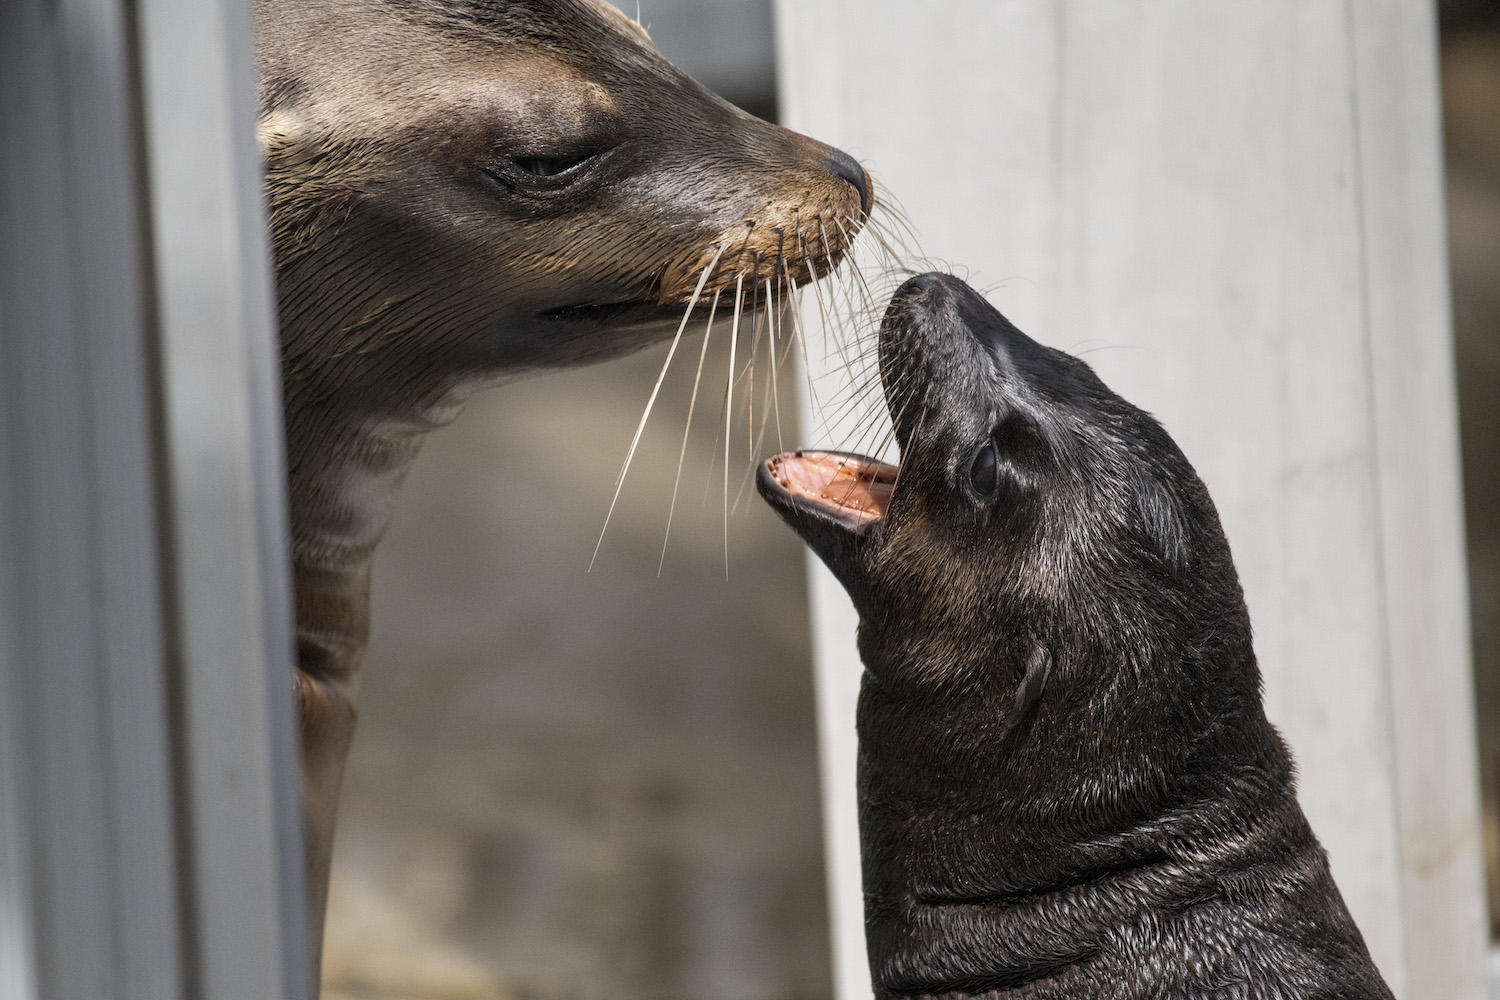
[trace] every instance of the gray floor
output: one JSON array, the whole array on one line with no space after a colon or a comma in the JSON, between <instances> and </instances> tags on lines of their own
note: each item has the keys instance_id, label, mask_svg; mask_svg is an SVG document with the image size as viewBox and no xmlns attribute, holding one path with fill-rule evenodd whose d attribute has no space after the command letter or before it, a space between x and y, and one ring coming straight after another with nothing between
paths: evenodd
<instances>
[{"instance_id":1,"label":"gray floor","mask_svg":"<svg viewBox=\"0 0 1500 1000\"><path fill-rule=\"evenodd\" d=\"M693 339L653 418L593 573L586 572L619 465L660 363L661 351L594 369L521 381L475 398L457 424L433 436L412 473L376 565L373 642L361 693L361 721L343 798L324 972L330 998L648 997L735 1000L826 997L830 994L802 548L749 490L729 526L729 581L725 582L722 463L710 473L705 445L722 401L724 358L708 360L717 381L699 409L699 449L690 452L664 572L657 568L697 347ZM738 491L749 448L739 430L730 491Z\"/></svg>"}]
</instances>

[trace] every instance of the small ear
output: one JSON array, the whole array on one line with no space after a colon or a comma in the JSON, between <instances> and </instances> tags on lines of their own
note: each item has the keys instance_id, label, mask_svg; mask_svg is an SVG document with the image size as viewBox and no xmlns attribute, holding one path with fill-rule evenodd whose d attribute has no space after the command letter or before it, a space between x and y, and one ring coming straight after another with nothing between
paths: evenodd
<instances>
[{"instance_id":1,"label":"small ear","mask_svg":"<svg viewBox=\"0 0 1500 1000\"><path fill-rule=\"evenodd\" d=\"M1175 503L1164 486L1153 478L1143 478L1138 480L1135 492L1138 510L1146 533L1158 555L1175 570L1181 570L1187 561L1187 547L1186 532Z\"/></svg>"},{"instance_id":2,"label":"small ear","mask_svg":"<svg viewBox=\"0 0 1500 1000\"><path fill-rule=\"evenodd\" d=\"M1036 644L1029 656L1024 675L1014 693L1012 709L1005 722L1006 730L1011 729L1020 724L1033 709L1040 699L1052 668L1052 655L1046 647Z\"/></svg>"},{"instance_id":3,"label":"small ear","mask_svg":"<svg viewBox=\"0 0 1500 1000\"><path fill-rule=\"evenodd\" d=\"M275 109L262 114L258 120L256 134L262 159L268 161L280 158L295 160L305 155L304 142L306 131L305 123L297 114L285 109Z\"/></svg>"}]
</instances>

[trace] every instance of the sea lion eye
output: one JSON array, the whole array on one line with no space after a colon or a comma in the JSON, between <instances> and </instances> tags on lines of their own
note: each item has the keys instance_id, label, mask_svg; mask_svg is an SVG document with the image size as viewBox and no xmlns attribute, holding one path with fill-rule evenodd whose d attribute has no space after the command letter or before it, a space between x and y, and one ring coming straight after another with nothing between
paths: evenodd
<instances>
[{"instance_id":1,"label":"sea lion eye","mask_svg":"<svg viewBox=\"0 0 1500 1000\"><path fill-rule=\"evenodd\" d=\"M513 183L532 184L564 184L579 177L603 155L605 150L592 149L550 156L508 156L502 161L501 174L508 175ZM503 179L496 174L496 180Z\"/></svg>"},{"instance_id":2,"label":"sea lion eye","mask_svg":"<svg viewBox=\"0 0 1500 1000\"><path fill-rule=\"evenodd\" d=\"M989 440L978 452L973 459L969 473L971 487L978 496L985 499L992 497L998 489L999 481L998 459L994 442Z\"/></svg>"},{"instance_id":3,"label":"sea lion eye","mask_svg":"<svg viewBox=\"0 0 1500 1000\"><path fill-rule=\"evenodd\" d=\"M593 167L607 156L610 147L591 145L583 148L573 147L572 151L555 155L539 153L500 154L482 170L489 178L506 189L528 195L566 190L575 183L591 175Z\"/></svg>"},{"instance_id":4,"label":"sea lion eye","mask_svg":"<svg viewBox=\"0 0 1500 1000\"><path fill-rule=\"evenodd\" d=\"M500 153L483 170L495 184L523 195L545 195L550 192L561 192L594 173L594 166L606 157L612 147L608 144L594 144L564 146L569 151L526 153Z\"/></svg>"},{"instance_id":5,"label":"sea lion eye","mask_svg":"<svg viewBox=\"0 0 1500 1000\"><path fill-rule=\"evenodd\" d=\"M510 162L520 173L539 178L556 178L574 171L598 157L598 152L563 156L515 156L510 158Z\"/></svg>"}]
</instances>

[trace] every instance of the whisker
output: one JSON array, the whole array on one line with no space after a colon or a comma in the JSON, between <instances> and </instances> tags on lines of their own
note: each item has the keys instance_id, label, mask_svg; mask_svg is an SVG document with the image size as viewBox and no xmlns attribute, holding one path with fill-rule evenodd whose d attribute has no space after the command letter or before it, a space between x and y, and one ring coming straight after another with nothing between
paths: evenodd
<instances>
[{"instance_id":1,"label":"whisker","mask_svg":"<svg viewBox=\"0 0 1500 1000\"><path fill-rule=\"evenodd\" d=\"M811 279L809 285L812 289L818 306L822 328L825 336L824 341L825 350L823 360L826 364L828 360L828 344L835 341L832 332L827 309L822 293L820 277L813 257L809 253L805 260Z\"/></svg>"},{"instance_id":2,"label":"whisker","mask_svg":"<svg viewBox=\"0 0 1500 1000\"><path fill-rule=\"evenodd\" d=\"M735 307L732 325L728 373L726 381L724 495L723 541L726 581L729 577L728 536L729 498L728 486L732 427L733 419L733 391L735 358L743 297L744 273L740 272L736 279L736 290Z\"/></svg>"},{"instance_id":3,"label":"whisker","mask_svg":"<svg viewBox=\"0 0 1500 1000\"><path fill-rule=\"evenodd\" d=\"M875 217L867 229L884 248L893 261L899 264L906 264L909 271L911 264L919 265L925 270L930 270L930 260L920 248L920 243L911 227L903 220L893 222L881 217ZM886 215L890 214L887 206L876 206L883 209Z\"/></svg>"},{"instance_id":4,"label":"whisker","mask_svg":"<svg viewBox=\"0 0 1500 1000\"><path fill-rule=\"evenodd\" d=\"M685 328L708 280L724 251L722 245L703 271L673 339L662 368L642 415L616 483L614 495L589 566L590 573L595 563L635 452Z\"/></svg>"},{"instance_id":5,"label":"whisker","mask_svg":"<svg viewBox=\"0 0 1500 1000\"><path fill-rule=\"evenodd\" d=\"M704 334L693 385L672 495L658 570L658 577L662 574L684 463L702 374L717 310L722 294L721 288L715 292Z\"/></svg>"},{"instance_id":6,"label":"whisker","mask_svg":"<svg viewBox=\"0 0 1500 1000\"><path fill-rule=\"evenodd\" d=\"M825 338L825 362L827 361L826 342L832 341L846 369L851 365L848 340L845 335L844 318L838 309L838 303L831 288L825 301L821 291L822 282L815 282L813 286L818 298L822 315ZM829 265L823 277L830 277L834 270L830 257L825 252L824 259ZM812 258L808 259L810 271L814 269Z\"/></svg>"},{"instance_id":7,"label":"whisker","mask_svg":"<svg viewBox=\"0 0 1500 1000\"><path fill-rule=\"evenodd\" d=\"M872 315L875 308L875 298L861 268L856 265L850 268L857 283L857 291L861 289L867 315ZM850 236L840 220L835 219L835 224L843 235L846 241L852 245L854 241Z\"/></svg>"},{"instance_id":8,"label":"whisker","mask_svg":"<svg viewBox=\"0 0 1500 1000\"><path fill-rule=\"evenodd\" d=\"M784 446L779 407L779 395L776 350L776 331L775 318L779 313L779 302L771 306L768 313L768 321L770 328L770 349L772 409L775 414L778 446L778 452L784 452ZM768 301L774 299L770 278L766 279ZM756 458L752 454L752 462Z\"/></svg>"},{"instance_id":9,"label":"whisker","mask_svg":"<svg viewBox=\"0 0 1500 1000\"><path fill-rule=\"evenodd\" d=\"M877 196L874 207L880 208L887 217L909 237L913 246L919 245L920 241L911 222L909 213L898 197L888 189L882 187Z\"/></svg>"},{"instance_id":10,"label":"whisker","mask_svg":"<svg viewBox=\"0 0 1500 1000\"><path fill-rule=\"evenodd\" d=\"M755 400L754 385L755 364L764 323L769 321L769 315L762 316L760 312L760 285L757 279L754 286L752 296L752 344L747 365L747 451L752 462L754 461L754 404ZM760 258L757 253L754 274L758 280Z\"/></svg>"},{"instance_id":11,"label":"whisker","mask_svg":"<svg viewBox=\"0 0 1500 1000\"><path fill-rule=\"evenodd\" d=\"M800 308L803 297L796 289L792 282L788 264L783 259L783 270L786 275L788 286L793 289L792 294L793 301L791 312L793 318L794 338L800 345L803 358L804 374L807 382L812 413L817 413L821 408L813 383L812 369L809 362L805 336L803 332L800 314Z\"/></svg>"},{"instance_id":12,"label":"whisker","mask_svg":"<svg viewBox=\"0 0 1500 1000\"><path fill-rule=\"evenodd\" d=\"M747 463L746 470L736 494L732 512L737 514L751 479L759 464L757 456L763 453L765 438L770 422L770 415L774 408L770 403L775 391L774 375L771 384L766 391L767 405L763 407L763 414L759 429L755 433L754 443L751 452L751 460ZM779 413L778 415L778 434L779 432Z\"/></svg>"},{"instance_id":13,"label":"whisker","mask_svg":"<svg viewBox=\"0 0 1500 1000\"><path fill-rule=\"evenodd\" d=\"M851 342L857 345L858 341L858 332L857 327L853 332L852 338L848 335L849 331L845 329L845 321L852 323L856 314L847 284L841 284L840 289L844 294L844 304L848 313L839 313L835 308L834 313L839 322L840 331L846 344ZM818 225L823 237L824 255L828 268L828 273L833 274L837 268L828 249L831 243L821 217ZM830 300L834 293L830 290Z\"/></svg>"},{"instance_id":14,"label":"whisker","mask_svg":"<svg viewBox=\"0 0 1500 1000\"><path fill-rule=\"evenodd\" d=\"M931 388L930 382L923 390L921 407L917 425L913 430L909 440L916 439L920 434L926 418L926 407ZM898 466L897 474L892 486L893 493L898 486L905 468L906 462L901 462ZM900 412L905 413L905 405ZM893 420L893 434L894 432L894 422Z\"/></svg>"},{"instance_id":15,"label":"whisker","mask_svg":"<svg viewBox=\"0 0 1500 1000\"><path fill-rule=\"evenodd\" d=\"M879 392L880 382L877 376L866 377L856 384L851 384L851 394L834 413L826 428L831 430L834 425L845 423L852 414L863 413L860 419L851 422L861 425L873 418L869 414L875 411L872 404L878 401L883 401L883 394Z\"/></svg>"},{"instance_id":16,"label":"whisker","mask_svg":"<svg viewBox=\"0 0 1500 1000\"><path fill-rule=\"evenodd\" d=\"M837 308L832 310L840 333L841 344L845 345L841 355L844 359L846 368L852 369L853 363L850 359L847 345L851 343L858 347L859 340L857 330L851 336L846 328L846 323L852 323L854 310L846 287L844 290L844 303L848 313L840 313ZM831 258L825 258L829 264L831 274L833 270ZM830 299L834 298L834 292L830 289Z\"/></svg>"}]
</instances>

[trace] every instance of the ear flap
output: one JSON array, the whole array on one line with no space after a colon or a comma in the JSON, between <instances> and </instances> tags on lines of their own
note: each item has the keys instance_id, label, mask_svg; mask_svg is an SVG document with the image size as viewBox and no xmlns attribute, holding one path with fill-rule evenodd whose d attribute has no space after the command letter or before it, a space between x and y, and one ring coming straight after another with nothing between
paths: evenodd
<instances>
[{"instance_id":1,"label":"ear flap","mask_svg":"<svg viewBox=\"0 0 1500 1000\"><path fill-rule=\"evenodd\" d=\"M1164 486L1154 479L1144 477L1137 480L1135 493L1138 510L1146 533L1158 555L1174 570L1181 570L1187 561L1187 535L1175 503Z\"/></svg>"},{"instance_id":2,"label":"ear flap","mask_svg":"<svg viewBox=\"0 0 1500 1000\"><path fill-rule=\"evenodd\" d=\"M1028 716L1040 699L1052 668L1052 656L1049 649L1037 643L1028 658L1024 675L1014 693L1012 708L1004 722L1007 731L1015 727Z\"/></svg>"}]
</instances>

